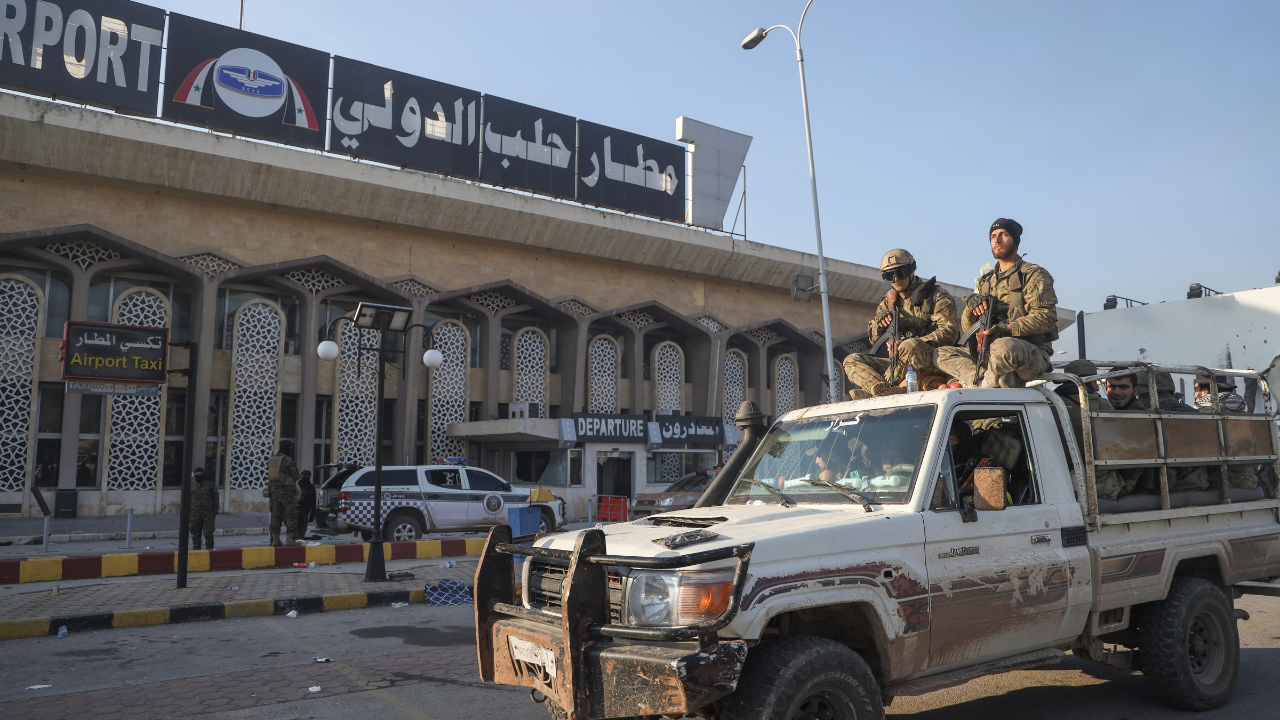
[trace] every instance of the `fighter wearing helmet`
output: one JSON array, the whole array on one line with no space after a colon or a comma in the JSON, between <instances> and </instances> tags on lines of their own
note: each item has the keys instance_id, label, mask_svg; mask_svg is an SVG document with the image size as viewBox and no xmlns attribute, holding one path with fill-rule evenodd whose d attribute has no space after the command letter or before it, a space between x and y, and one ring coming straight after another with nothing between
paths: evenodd
<instances>
[{"instance_id":1,"label":"fighter wearing helmet","mask_svg":"<svg viewBox=\"0 0 1280 720\"><path fill-rule=\"evenodd\" d=\"M910 367L915 367L922 389L936 387L946 380L935 366L936 348L956 343L959 324L955 302L950 294L932 278L923 281L916 276L916 260L906 249L892 249L884 255L880 267L884 279L891 285L868 326L868 340L873 343L892 328L895 310L900 341L889 337L889 358L882 358L869 354L851 354L844 361L845 371L849 379L871 395L881 395L904 391L899 386Z\"/></svg>"}]
</instances>

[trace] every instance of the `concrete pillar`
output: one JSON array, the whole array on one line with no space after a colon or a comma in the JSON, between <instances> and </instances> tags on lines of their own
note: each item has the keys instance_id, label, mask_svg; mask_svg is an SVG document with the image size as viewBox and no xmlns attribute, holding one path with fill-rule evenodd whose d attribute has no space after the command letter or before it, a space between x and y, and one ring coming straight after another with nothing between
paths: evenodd
<instances>
[{"instance_id":1,"label":"concrete pillar","mask_svg":"<svg viewBox=\"0 0 1280 720\"><path fill-rule=\"evenodd\" d=\"M482 396L481 419L488 420L499 419L498 407L499 399L500 355L501 323L497 317L486 312L476 312L480 322L479 354L481 366L484 370L485 383Z\"/></svg>"},{"instance_id":2,"label":"concrete pillar","mask_svg":"<svg viewBox=\"0 0 1280 720\"><path fill-rule=\"evenodd\" d=\"M74 489L76 485L76 475L78 455L78 441L82 393L64 393L59 466L58 489ZM90 276L74 267L68 268L63 267L63 271L69 271L72 278L69 319L81 321L87 320L87 312Z\"/></svg>"},{"instance_id":3,"label":"concrete pillar","mask_svg":"<svg viewBox=\"0 0 1280 720\"><path fill-rule=\"evenodd\" d=\"M316 349L320 340L319 315L319 298L309 292L297 293L299 300L299 334L301 366L301 378L298 405L298 445L296 462L300 470L310 470L315 473L314 450L317 431L315 420L317 400L317 372L318 360Z\"/></svg>"}]
</instances>

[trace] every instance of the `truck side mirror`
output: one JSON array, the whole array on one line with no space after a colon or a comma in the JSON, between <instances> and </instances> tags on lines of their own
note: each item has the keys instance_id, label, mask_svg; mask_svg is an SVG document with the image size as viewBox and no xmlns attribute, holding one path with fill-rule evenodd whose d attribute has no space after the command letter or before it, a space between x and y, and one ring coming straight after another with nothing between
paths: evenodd
<instances>
[{"instance_id":1,"label":"truck side mirror","mask_svg":"<svg viewBox=\"0 0 1280 720\"><path fill-rule=\"evenodd\" d=\"M959 513L963 523L970 523L978 521L977 513L973 505L973 499L969 496L964 496L961 500L961 504Z\"/></svg>"},{"instance_id":2,"label":"truck side mirror","mask_svg":"<svg viewBox=\"0 0 1280 720\"><path fill-rule=\"evenodd\" d=\"M973 498L974 506L976 510L999 511L1006 508L1006 492L1007 470L1002 467L979 467L974 469L973 476L974 491Z\"/></svg>"}]
</instances>

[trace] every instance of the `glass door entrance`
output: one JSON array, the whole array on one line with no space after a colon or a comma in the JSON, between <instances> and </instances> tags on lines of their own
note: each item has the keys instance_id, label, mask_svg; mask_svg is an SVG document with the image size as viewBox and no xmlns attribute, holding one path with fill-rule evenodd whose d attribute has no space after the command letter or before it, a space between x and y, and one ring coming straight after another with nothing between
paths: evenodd
<instances>
[{"instance_id":1,"label":"glass door entrance","mask_svg":"<svg viewBox=\"0 0 1280 720\"><path fill-rule=\"evenodd\" d=\"M627 452L597 452L597 492L598 496L632 497L632 475L633 453Z\"/></svg>"}]
</instances>

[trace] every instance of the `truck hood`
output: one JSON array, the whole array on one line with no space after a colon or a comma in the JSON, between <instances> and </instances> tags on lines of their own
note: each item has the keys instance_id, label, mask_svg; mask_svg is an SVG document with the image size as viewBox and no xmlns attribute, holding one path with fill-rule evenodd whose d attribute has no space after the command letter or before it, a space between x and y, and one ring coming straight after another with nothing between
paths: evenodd
<instances>
[{"instance_id":1,"label":"truck hood","mask_svg":"<svg viewBox=\"0 0 1280 720\"><path fill-rule=\"evenodd\" d=\"M889 520L909 514L903 505L868 513L860 506L852 503L848 505L801 505L787 508L780 505L741 505L692 508L654 515L636 521L599 526L605 534L607 554L653 557L687 554L754 542L753 563L796 556L798 547L809 549L799 554L820 555L876 547L880 541L876 536L877 528L887 526ZM705 528L719 537L672 550L658 543L665 538ZM535 543L540 547L572 550L581 530L548 535ZM655 521L672 521L678 519L690 521L676 525L655 525ZM714 566L732 566L733 560L714 562Z\"/></svg>"}]
</instances>

